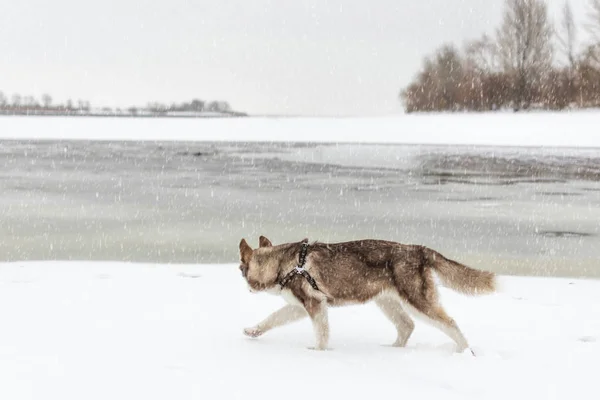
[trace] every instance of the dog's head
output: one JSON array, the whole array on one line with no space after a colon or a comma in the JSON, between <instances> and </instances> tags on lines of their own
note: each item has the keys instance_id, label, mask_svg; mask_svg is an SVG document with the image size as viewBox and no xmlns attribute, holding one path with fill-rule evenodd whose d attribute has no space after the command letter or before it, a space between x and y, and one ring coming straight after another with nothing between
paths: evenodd
<instances>
[{"instance_id":1,"label":"dog's head","mask_svg":"<svg viewBox=\"0 0 600 400\"><path fill-rule=\"evenodd\" d=\"M259 248L253 250L243 238L239 244L240 256L240 269L249 286L251 291L255 292L268 290L274 287L277 283L279 265L279 261L272 250L273 244L265 237L260 235L259 242Z\"/></svg>"}]
</instances>

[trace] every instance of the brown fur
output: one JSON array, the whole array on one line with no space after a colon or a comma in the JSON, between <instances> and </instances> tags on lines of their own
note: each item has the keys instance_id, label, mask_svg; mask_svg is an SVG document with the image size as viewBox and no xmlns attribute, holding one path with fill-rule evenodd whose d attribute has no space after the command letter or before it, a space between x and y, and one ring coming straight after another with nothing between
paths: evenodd
<instances>
[{"instance_id":1,"label":"brown fur","mask_svg":"<svg viewBox=\"0 0 600 400\"><path fill-rule=\"evenodd\" d=\"M318 326L326 323L326 307L357 303L363 303L374 300L384 313L398 327L398 345L404 345L414 326L411 319L402 309L403 304L437 325L456 341L460 350L467 346L466 341L455 322L445 312L439 303L433 273L437 274L443 283L454 290L473 295L493 292L495 287L495 277L493 273L476 270L444 257L439 253L424 246L403 244L379 240L361 240L349 242L330 244L314 242L308 248L306 268L317 283L319 291L314 290L301 275L294 277L286 287L311 318L317 331L317 348L327 344L328 326ZM260 248L252 250L244 239L240 244L241 269L251 289L255 291L278 290L278 280L294 268L297 263L302 241L274 246L266 237L260 236ZM264 331L272 328L266 319ZM303 314L296 309L293 314L299 317ZM263 334L258 323L256 332Z\"/></svg>"}]
</instances>

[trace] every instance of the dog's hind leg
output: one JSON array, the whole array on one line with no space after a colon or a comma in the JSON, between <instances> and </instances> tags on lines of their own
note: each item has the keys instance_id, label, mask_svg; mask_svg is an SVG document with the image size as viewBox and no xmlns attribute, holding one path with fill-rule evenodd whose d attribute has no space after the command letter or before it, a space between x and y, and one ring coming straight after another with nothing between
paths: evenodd
<instances>
[{"instance_id":1,"label":"dog's hind leg","mask_svg":"<svg viewBox=\"0 0 600 400\"><path fill-rule=\"evenodd\" d=\"M406 344L414 329L414 322L407 313L403 310L401 301L398 299L390 295L383 295L376 298L375 301L376 305L380 308L383 313L394 325L397 331L397 339L392 345L396 347L404 347Z\"/></svg>"},{"instance_id":2,"label":"dog's hind leg","mask_svg":"<svg viewBox=\"0 0 600 400\"><path fill-rule=\"evenodd\" d=\"M434 279L430 268L425 267L415 270L397 269L396 283L400 297L407 306L409 311L413 311L419 316L449 336L457 345L456 352L462 352L468 347L468 343L466 339L456 323L445 311L439 303L438 294Z\"/></svg>"},{"instance_id":3,"label":"dog's hind leg","mask_svg":"<svg viewBox=\"0 0 600 400\"><path fill-rule=\"evenodd\" d=\"M427 296L412 295L406 299L409 310L415 312L416 315L421 317L427 322L439 329L452 339L457 345L456 351L460 353L469 347L468 342L456 323L444 310L437 300L437 292L435 295Z\"/></svg>"},{"instance_id":4,"label":"dog's hind leg","mask_svg":"<svg viewBox=\"0 0 600 400\"><path fill-rule=\"evenodd\" d=\"M244 329L244 335L252 337L258 337L270 330L296 321L308 316L306 310L301 305L287 305L273 313L254 327Z\"/></svg>"},{"instance_id":5,"label":"dog's hind leg","mask_svg":"<svg viewBox=\"0 0 600 400\"><path fill-rule=\"evenodd\" d=\"M456 323L445 311L441 306L437 305L433 307L423 310L418 310L418 313L422 315L425 320L443 332L453 340L457 345L456 351L461 353L469 347L468 342Z\"/></svg>"}]
</instances>

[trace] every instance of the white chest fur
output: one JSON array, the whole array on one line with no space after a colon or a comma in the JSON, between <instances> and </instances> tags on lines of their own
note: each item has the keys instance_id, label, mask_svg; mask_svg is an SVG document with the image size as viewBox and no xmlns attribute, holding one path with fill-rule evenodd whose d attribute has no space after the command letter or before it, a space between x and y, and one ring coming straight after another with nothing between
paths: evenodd
<instances>
[{"instance_id":1,"label":"white chest fur","mask_svg":"<svg viewBox=\"0 0 600 400\"><path fill-rule=\"evenodd\" d=\"M281 290L280 294L288 304L293 305L302 305L301 303L291 291L290 289L285 288Z\"/></svg>"},{"instance_id":2,"label":"white chest fur","mask_svg":"<svg viewBox=\"0 0 600 400\"><path fill-rule=\"evenodd\" d=\"M286 288L282 289L278 286L277 286L270 289L266 290L266 292L272 295L281 296L286 302L287 303L291 305L299 305L301 306L302 304L292 292L290 289Z\"/></svg>"}]
</instances>

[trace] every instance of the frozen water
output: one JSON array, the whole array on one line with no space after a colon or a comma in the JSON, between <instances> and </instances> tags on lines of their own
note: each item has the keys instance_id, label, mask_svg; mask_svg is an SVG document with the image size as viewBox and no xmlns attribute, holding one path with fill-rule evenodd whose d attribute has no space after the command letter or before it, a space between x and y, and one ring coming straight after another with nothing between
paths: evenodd
<instances>
[{"instance_id":1,"label":"frozen water","mask_svg":"<svg viewBox=\"0 0 600 400\"><path fill-rule=\"evenodd\" d=\"M324 241L338 241L369 237L425 244L468 264L505 273L574 276L600 276L598 236L600 232L600 159L595 149L500 147L284 143L87 141L4 141L0 143L0 236L0 250L5 260L115 260L182 263L233 262L238 258L237 245L242 236L254 243L261 233L278 242L297 240L307 237Z\"/></svg>"}]
</instances>

